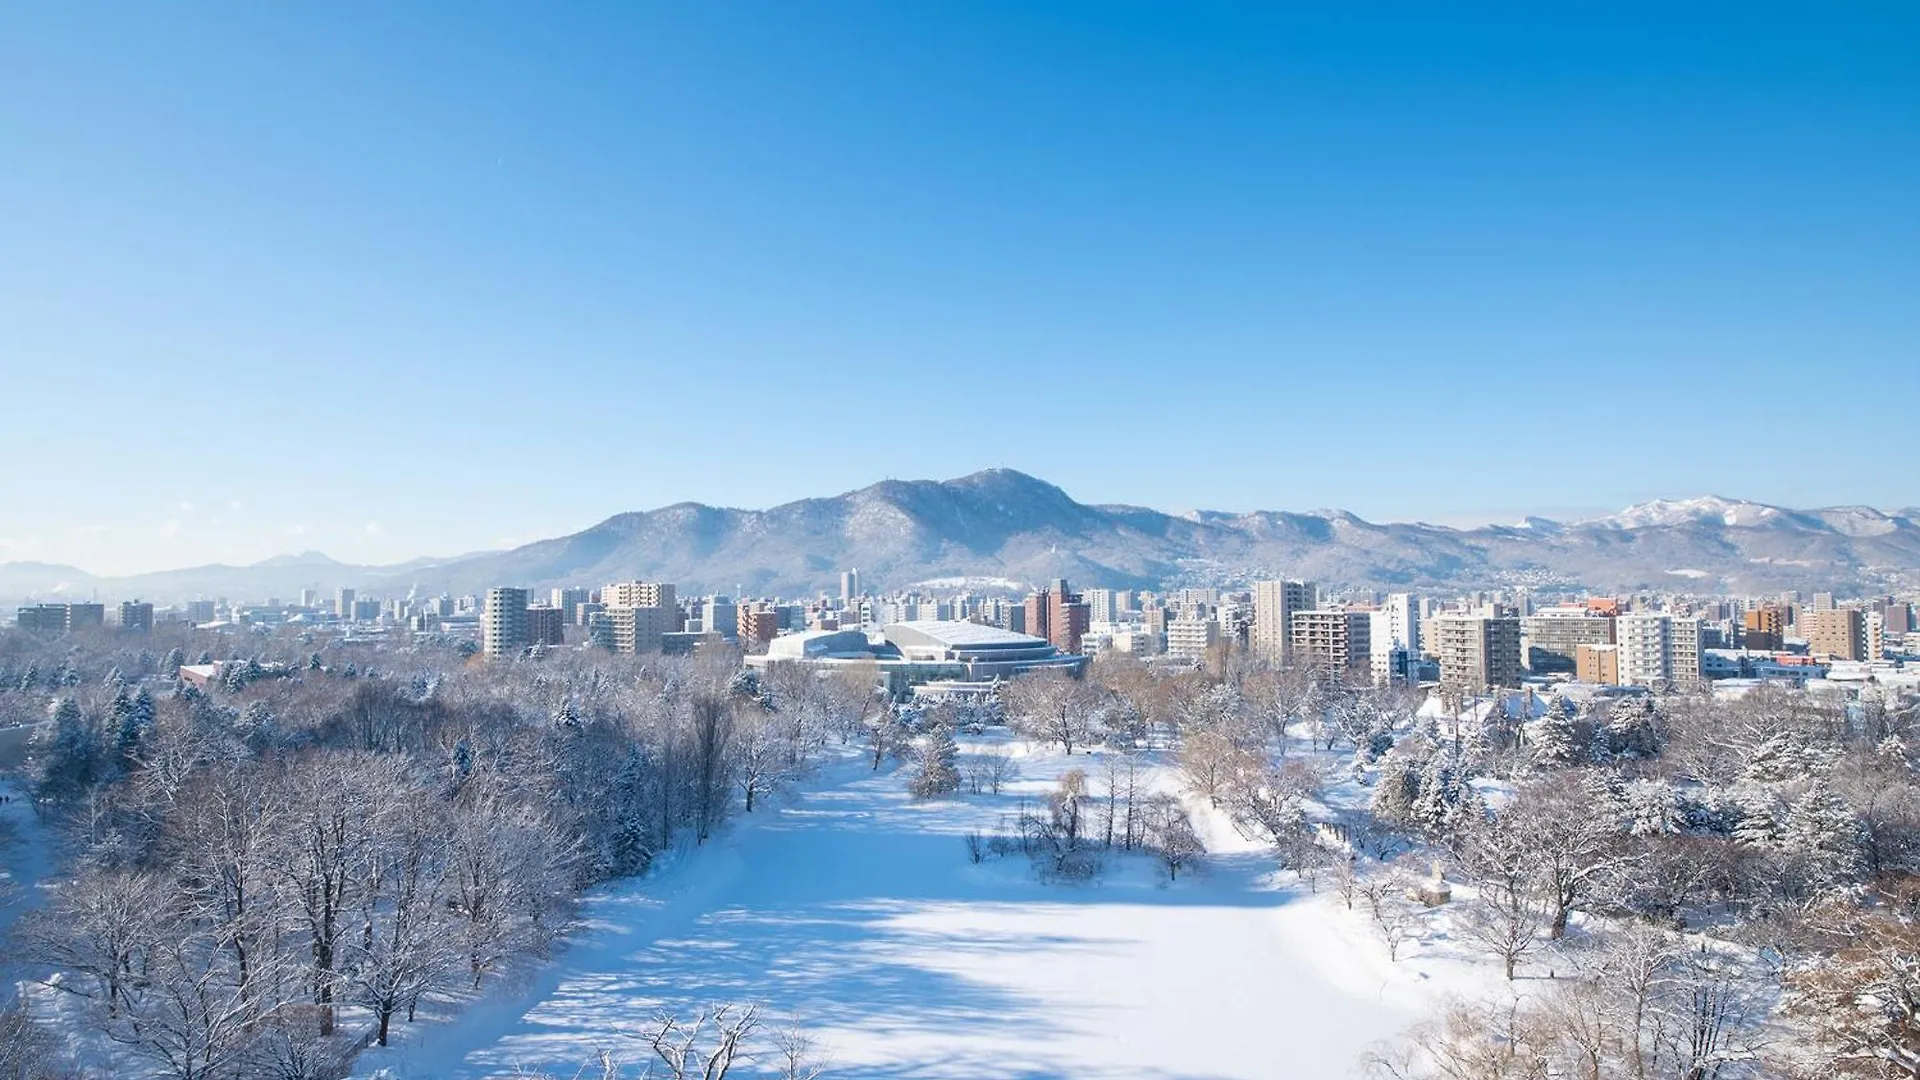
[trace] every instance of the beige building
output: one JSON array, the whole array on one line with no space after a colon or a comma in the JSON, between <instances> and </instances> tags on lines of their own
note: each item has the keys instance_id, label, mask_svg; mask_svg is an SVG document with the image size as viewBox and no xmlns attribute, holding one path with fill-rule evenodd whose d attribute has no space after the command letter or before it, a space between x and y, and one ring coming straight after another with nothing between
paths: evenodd
<instances>
[{"instance_id":1,"label":"beige building","mask_svg":"<svg viewBox=\"0 0 1920 1080\"><path fill-rule=\"evenodd\" d=\"M627 655L656 653L662 650L663 634L667 632L667 609L655 606L629 606L608 608L591 616L591 636L595 643L614 652Z\"/></svg>"},{"instance_id":2,"label":"beige building","mask_svg":"<svg viewBox=\"0 0 1920 1080\"><path fill-rule=\"evenodd\" d=\"M1291 618L1291 661L1294 665L1361 680L1363 675L1371 677L1371 621L1369 612L1325 609L1295 611Z\"/></svg>"},{"instance_id":3,"label":"beige building","mask_svg":"<svg viewBox=\"0 0 1920 1080\"><path fill-rule=\"evenodd\" d=\"M1256 582L1253 591L1253 618L1250 630L1250 646L1255 653L1274 663L1287 664L1292 662L1292 617L1295 612L1315 609L1317 602L1317 591L1311 582L1269 580Z\"/></svg>"},{"instance_id":4,"label":"beige building","mask_svg":"<svg viewBox=\"0 0 1920 1080\"><path fill-rule=\"evenodd\" d=\"M1810 654L1844 660L1868 660L1863 612L1855 608L1842 609L1805 611L1800 614L1800 628L1808 642Z\"/></svg>"},{"instance_id":5,"label":"beige building","mask_svg":"<svg viewBox=\"0 0 1920 1080\"><path fill-rule=\"evenodd\" d=\"M607 609L619 607L652 607L677 610L676 586L670 583L631 581L604 585L600 592L600 603Z\"/></svg>"},{"instance_id":6,"label":"beige building","mask_svg":"<svg viewBox=\"0 0 1920 1080\"><path fill-rule=\"evenodd\" d=\"M1582 643L1575 646L1576 679L1581 682L1614 685L1620 683L1619 658L1619 646L1612 644L1598 644Z\"/></svg>"},{"instance_id":7,"label":"beige building","mask_svg":"<svg viewBox=\"0 0 1920 1080\"><path fill-rule=\"evenodd\" d=\"M1442 684L1469 690L1517 687L1521 682L1520 641L1520 620L1516 617L1453 614L1436 616L1422 624L1426 650L1438 659Z\"/></svg>"}]
</instances>

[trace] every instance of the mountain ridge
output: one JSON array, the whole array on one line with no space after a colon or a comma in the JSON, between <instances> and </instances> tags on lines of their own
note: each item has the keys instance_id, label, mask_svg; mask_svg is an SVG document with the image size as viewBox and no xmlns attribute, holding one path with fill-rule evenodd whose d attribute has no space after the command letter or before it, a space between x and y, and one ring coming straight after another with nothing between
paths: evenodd
<instances>
[{"instance_id":1,"label":"mountain ridge","mask_svg":"<svg viewBox=\"0 0 1920 1080\"><path fill-rule=\"evenodd\" d=\"M1599 518L1570 522L1531 517L1518 524L1460 528L1416 522L1373 522L1341 509L1165 512L1131 504L1083 504L1049 481L1001 467L943 481L886 479L836 496L806 498L759 510L680 502L650 510L620 512L573 533L507 549L383 566L346 565L312 550L243 567L205 566L110 579L55 564L0 564L0 600L62 586L170 602L186 591L245 599L296 593L299 588L352 586L383 595L476 591L498 583L539 587L638 578L676 581L686 593L711 591L790 596L837 588L838 571L858 565L865 581L882 588L939 578L1004 579L1032 583L1063 575L1082 585L1139 588L1242 582L1265 576L1301 577L1341 586L1460 588L1519 585L1604 590L1663 588L1752 593L1790 588L1891 591L1920 584L1920 523L1910 511L1841 506L1799 510L1715 495L1648 501Z\"/></svg>"}]
</instances>

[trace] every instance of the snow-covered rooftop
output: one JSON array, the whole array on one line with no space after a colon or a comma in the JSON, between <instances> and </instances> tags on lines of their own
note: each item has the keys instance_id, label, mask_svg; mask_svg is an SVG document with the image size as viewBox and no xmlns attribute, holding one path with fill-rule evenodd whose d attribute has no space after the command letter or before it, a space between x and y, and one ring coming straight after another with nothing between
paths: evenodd
<instances>
[{"instance_id":1,"label":"snow-covered rooftop","mask_svg":"<svg viewBox=\"0 0 1920 1080\"><path fill-rule=\"evenodd\" d=\"M903 627L950 646L1019 645L1045 644L1044 639L976 623L950 620L912 620L888 625L883 631L883 635L896 627Z\"/></svg>"}]
</instances>

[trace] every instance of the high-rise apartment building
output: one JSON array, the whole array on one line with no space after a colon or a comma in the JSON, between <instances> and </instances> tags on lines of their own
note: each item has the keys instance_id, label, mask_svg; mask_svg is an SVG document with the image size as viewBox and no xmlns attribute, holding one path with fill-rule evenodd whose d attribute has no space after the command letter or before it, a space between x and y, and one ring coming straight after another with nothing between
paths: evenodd
<instances>
[{"instance_id":1,"label":"high-rise apartment building","mask_svg":"<svg viewBox=\"0 0 1920 1080\"><path fill-rule=\"evenodd\" d=\"M1092 624L1111 624L1119 621L1119 611L1114 590L1099 588L1089 588L1082 591L1082 597L1089 610L1089 619Z\"/></svg>"},{"instance_id":2,"label":"high-rise apartment building","mask_svg":"<svg viewBox=\"0 0 1920 1080\"><path fill-rule=\"evenodd\" d=\"M498 657L517 654L530 643L528 632L528 589L513 587L496 587L487 591L482 619L483 650L486 655Z\"/></svg>"},{"instance_id":3,"label":"high-rise apartment building","mask_svg":"<svg viewBox=\"0 0 1920 1080\"><path fill-rule=\"evenodd\" d=\"M630 581L605 585L600 591L600 602L605 608L630 607L642 607L677 608L676 587L671 583Z\"/></svg>"},{"instance_id":4,"label":"high-rise apartment building","mask_svg":"<svg viewBox=\"0 0 1920 1080\"><path fill-rule=\"evenodd\" d=\"M1295 611L1290 619L1292 663L1297 667L1310 668L1336 677L1364 681L1371 678L1370 612L1323 609Z\"/></svg>"},{"instance_id":5,"label":"high-rise apartment building","mask_svg":"<svg viewBox=\"0 0 1920 1080\"><path fill-rule=\"evenodd\" d=\"M118 610L118 625L122 631L144 633L151 632L153 628L154 614L153 604L139 601L127 601L120 604Z\"/></svg>"},{"instance_id":6,"label":"high-rise apartment building","mask_svg":"<svg viewBox=\"0 0 1920 1080\"><path fill-rule=\"evenodd\" d=\"M1863 610L1863 634L1864 660L1877 661L1885 659L1887 646L1885 626L1885 618L1881 610L1875 609Z\"/></svg>"},{"instance_id":7,"label":"high-rise apartment building","mask_svg":"<svg viewBox=\"0 0 1920 1080\"><path fill-rule=\"evenodd\" d=\"M1618 681L1623 685L1654 687L1666 685L1672 681L1670 662L1671 656L1670 623L1667 617L1658 614L1636 613L1623 615L1614 620L1618 660Z\"/></svg>"},{"instance_id":8,"label":"high-rise apartment building","mask_svg":"<svg viewBox=\"0 0 1920 1080\"><path fill-rule=\"evenodd\" d=\"M543 605L539 606L529 606L525 609L527 644L557 647L565 644L565 627L568 623L564 609L557 606Z\"/></svg>"},{"instance_id":9,"label":"high-rise apartment building","mask_svg":"<svg viewBox=\"0 0 1920 1080\"><path fill-rule=\"evenodd\" d=\"M762 603L751 603L739 607L737 612L736 631L738 639L743 647L751 649L771 641L778 635L782 618L781 612L770 605Z\"/></svg>"},{"instance_id":10,"label":"high-rise apartment building","mask_svg":"<svg viewBox=\"0 0 1920 1080\"><path fill-rule=\"evenodd\" d=\"M1689 616L1671 616L1670 621L1670 643L1669 666L1671 678L1676 685L1687 686L1699 683L1703 677L1703 655L1706 647L1707 627L1702 619Z\"/></svg>"},{"instance_id":11,"label":"high-rise apartment building","mask_svg":"<svg viewBox=\"0 0 1920 1080\"><path fill-rule=\"evenodd\" d=\"M334 612L337 618L344 621L351 621L354 614L354 605L356 594L354 588L344 588L337 589Z\"/></svg>"},{"instance_id":12,"label":"high-rise apartment building","mask_svg":"<svg viewBox=\"0 0 1920 1080\"><path fill-rule=\"evenodd\" d=\"M583 587L560 587L551 589L549 605L561 611L563 620L567 623L576 625L580 624L580 607L591 601L591 590Z\"/></svg>"},{"instance_id":13,"label":"high-rise apartment building","mask_svg":"<svg viewBox=\"0 0 1920 1080\"><path fill-rule=\"evenodd\" d=\"M861 588L859 571L856 567L841 573L840 591L842 603L848 603L863 595Z\"/></svg>"},{"instance_id":14,"label":"high-rise apartment building","mask_svg":"<svg viewBox=\"0 0 1920 1080\"><path fill-rule=\"evenodd\" d=\"M1062 653L1078 654L1091 621L1089 608L1079 595L1072 593L1067 579L1053 579L1049 585L1028 596L1025 601L1024 632L1029 635L1046 639Z\"/></svg>"},{"instance_id":15,"label":"high-rise apartment building","mask_svg":"<svg viewBox=\"0 0 1920 1080\"><path fill-rule=\"evenodd\" d=\"M1855 661L1867 659L1867 650L1865 638L1865 621L1862 613L1857 607L1831 610L1814 610L1801 613L1800 625L1802 633L1808 642L1809 652L1816 656Z\"/></svg>"},{"instance_id":16,"label":"high-rise apartment building","mask_svg":"<svg viewBox=\"0 0 1920 1080\"><path fill-rule=\"evenodd\" d=\"M1218 639L1218 624L1211 619L1199 616L1185 616L1166 621L1166 654L1172 658L1192 662L1205 660Z\"/></svg>"},{"instance_id":17,"label":"high-rise apartment building","mask_svg":"<svg viewBox=\"0 0 1920 1080\"><path fill-rule=\"evenodd\" d=\"M1469 690L1517 687L1521 680L1520 621L1517 617L1449 614L1430 618L1422 626L1426 650L1437 656L1442 684Z\"/></svg>"},{"instance_id":18,"label":"high-rise apartment building","mask_svg":"<svg viewBox=\"0 0 1920 1080\"><path fill-rule=\"evenodd\" d=\"M1702 626L1700 619L1659 613L1644 612L1623 615L1614 620L1617 651L1617 682L1622 685L1653 687L1694 684L1701 678Z\"/></svg>"},{"instance_id":19,"label":"high-rise apartment building","mask_svg":"<svg viewBox=\"0 0 1920 1080\"><path fill-rule=\"evenodd\" d=\"M1253 593L1253 617L1249 632L1250 646L1255 653L1274 663L1284 665L1292 662L1292 641L1291 620L1294 612L1315 609L1317 605L1317 591L1312 582L1269 580L1255 583Z\"/></svg>"},{"instance_id":20,"label":"high-rise apartment building","mask_svg":"<svg viewBox=\"0 0 1920 1080\"><path fill-rule=\"evenodd\" d=\"M628 655L657 653L662 650L663 636L669 623L666 610L658 607L608 607L589 616L589 639L596 644L615 652Z\"/></svg>"}]
</instances>

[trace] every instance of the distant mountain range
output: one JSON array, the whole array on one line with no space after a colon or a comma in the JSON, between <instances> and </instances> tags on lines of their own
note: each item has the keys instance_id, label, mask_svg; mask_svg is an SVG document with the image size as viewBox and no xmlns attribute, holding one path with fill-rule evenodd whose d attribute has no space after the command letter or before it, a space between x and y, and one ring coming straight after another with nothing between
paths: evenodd
<instances>
[{"instance_id":1,"label":"distant mountain range","mask_svg":"<svg viewBox=\"0 0 1920 1080\"><path fill-rule=\"evenodd\" d=\"M721 508L692 503L616 515L580 532L507 550L387 566L355 566L311 552L241 567L216 565L118 578L96 578L72 567L37 563L0 563L0 602L94 594L111 601L137 596L163 603L202 597L295 598L300 589L351 586L377 596L475 592L493 585L593 585L634 578L677 582L684 593L711 592L798 596L837 588L839 571L857 566L868 588L894 589L929 581L971 581L1010 590L1062 575L1080 585L1137 588L1244 582L1276 575L1339 585L1424 589L1528 585L1545 588L1753 593L1792 588L1850 593L1920 589L1920 507L1890 511L1848 506L1803 511L1716 497L1644 503L1607 517L1572 523L1533 518L1514 525L1459 529L1419 523L1372 523L1344 511L1171 514L1135 506L1081 504L1051 484L1016 471L996 468L948 481L887 481L834 497L803 500L764 510Z\"/></svg>"}]
</instances>

